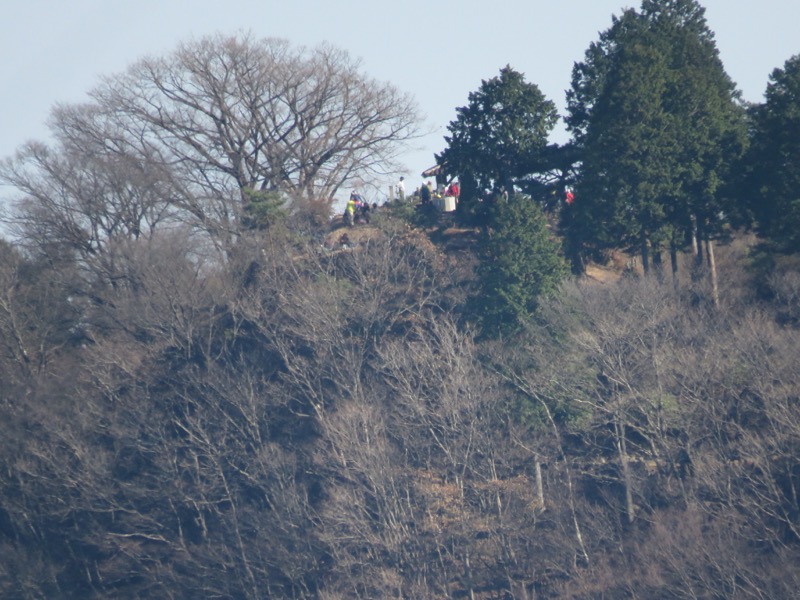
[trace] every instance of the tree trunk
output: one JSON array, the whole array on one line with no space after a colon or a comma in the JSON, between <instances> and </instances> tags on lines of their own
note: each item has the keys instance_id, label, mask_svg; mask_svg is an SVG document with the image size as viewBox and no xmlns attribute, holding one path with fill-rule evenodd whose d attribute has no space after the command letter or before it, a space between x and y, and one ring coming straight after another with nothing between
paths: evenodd
<instances>
[{"instance_id":1,"label":"tree trunk","mask_svg":"<svg viewBox=\"0 0 800 600\"><path fill-rule=\"evenodd\" d=\"M465 569L465 577L467 586L468 596L471 600L475 600L474 588L473 581L473 576L470 562L469 547L465 551L464 563Z\"/></svg>"},{"instance_id":2,"label":"tree trunk","mask_svg":"<svg viewBox=\"0 0 800 600\"><path fill-rule=\"evenodd\" d=\"M663 281L664 272L663 265L663 260L662 251L660 247L655 248L651 249L651 257L653 269L657 278L661 281Z\"/></svg>"},{"instance_id":3,"label":"tree trunk","mask_svg":"<svg viewBox=\"0 0 800 600\"><path fill-rule=\"evenodd\" d=\"M672 277L674 289L678 290L680 286L678 267L677 246L673 241L670 245L670 256Z\"/></svg>"},{"instance_id":4,"label":"tree trunk","mask_svg":"<svg viewBox=\"0 0 800 600\"><path fill-rule=\"evenodd\" d=\"M704 232L698 225L695 218L693 218L692 241L692 251L694 258L695 270L694 268L695 277L699 278L705 263L704 247L705 237Z\"/></svg>"},{"instance_id":5,"label":"tree trunk","mask_svg":"<svg viewBox=\"0 0 800 600\"><path fill-rule=\"evenodd\" d=\"M537 459L535 462L535 483L538 505L543 510L545 506L544 500L543 485L541 466L541 464Z\"/></svg>"},{"instance_id":6,"label":"tree trunk","mask_svg":"<svg viewBox=\"0 0 800 600\"><path fill-rule=\"evenodd\" d=\"M648 276L650 269L650 241L644 232L642 232L641 237L641 250L642 266L644 274Z\"/></svg>"},{"instance_id":7,"label":"tree trunk","mask_svg":"<svg viewBox=\"0 0 800 600\"><path fill-rule=\"evenodd\" d=\"M710 274L712 293L712 300L715 308L719 308L719 294L717 273L714 250L714 245L713 240L708 239L706 245Z\"/></svg>"},{"instance_id":8,"label":"tree trunk","mask_svg":"<svg viewBox=\"0 0 800 600\"><path fill-rule=\"evenodd\" d=\"M631 525L635 517L635 510L633 500L632 483L628 458L624 427L616 414L614 421L618 454L621 470L622 470L625 493L625 502L627 521Z\"/></svg>"}]
</instances>

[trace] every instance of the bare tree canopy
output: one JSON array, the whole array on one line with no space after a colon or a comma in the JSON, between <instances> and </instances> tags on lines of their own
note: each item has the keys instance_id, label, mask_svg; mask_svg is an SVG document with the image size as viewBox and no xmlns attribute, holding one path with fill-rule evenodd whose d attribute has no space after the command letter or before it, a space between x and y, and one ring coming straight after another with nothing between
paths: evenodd
<instances>
[{"instance_id":1,"label":"bare tree canopy","mask_svg":"<svg viewBox=\"0 0 800 600\"><path fill-rule=\"evenodd\" d=\"M400 144L415 135L418 116L414 101L392 86L374 81L359 72L359 64L344 51L325 45L313 49L293 48L284 40L217 36L183 44L166 58L141 60L121 76L109 78L91 95L104 110L104 119L124 125L132 148L143 150L156 146L164 159L181 160L194 174L192 181L213 194L223 194L232 186L237 189L283 190L294 197L329 197L352 178L390 169Z\"/></svg>"},{"instance_id":2,"label":"bare tree canopy","mask_svg":"<svg viewBox=\"0 0 800 600\"><path fill-rule=\"evenodd\" d=\"M162 197L185 220L221 240L237 233L239 212L249 200L245 190L274 191L299 205L310 202L331 202L338 189L352 182L396 171L396 160L404 145L418 134L419 113L415 101L392 85L373 80L360 71L360 64L345 52L325 44L315 48L293 47L285 40L219 35L184 43L166 57L142 59L122 74L107 77L90 95L92 102L87 105L61 105L54 110L50 124L60 146L53 152L67 154L82 163L81 157L126 164L145 173L158 173ZM0 176L32 197L37 197L36 188L52 185L51 171L41 159L41 153L23 149L15 164L7 164Z\"/></svg>"}]
</instances>

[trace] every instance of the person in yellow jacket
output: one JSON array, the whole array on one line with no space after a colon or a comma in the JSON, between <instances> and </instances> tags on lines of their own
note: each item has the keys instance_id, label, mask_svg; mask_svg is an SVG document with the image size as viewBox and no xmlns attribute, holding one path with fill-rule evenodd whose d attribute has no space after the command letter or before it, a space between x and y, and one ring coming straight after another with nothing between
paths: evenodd
<instances>
[{"instance_id":1,"label":"person in yellow jacket","mask_svg":"<svg viewBox=\"0 0 800 600\"><path fill-rule=\"evenodd\" d=\"M348 226L352 226L355 221L355 214L357 201L354 192L350 197L347 203L345 211L345 221Z\"/></svg>"}]
</instances>

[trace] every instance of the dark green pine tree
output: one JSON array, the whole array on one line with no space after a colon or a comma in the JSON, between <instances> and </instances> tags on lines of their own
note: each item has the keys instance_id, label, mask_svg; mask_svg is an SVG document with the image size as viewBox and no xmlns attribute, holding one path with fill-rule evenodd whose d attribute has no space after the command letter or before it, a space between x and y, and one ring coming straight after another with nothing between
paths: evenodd
<instances>
[{"instance_id":1,"label":"dark green pine tree","mask_svg":"<svg viewBox=\"0 0 800 600\"><path fill-rule=\"evenodd\" d=\"M571 235L578 234L585 244L597 250L623 247L640 251L645 269L649 266L650 248L657 245L667 236L668 226L663 198L676 194L676 183L673 177L678 150L674 134L674 117L665 111L663 100L668 88L670 75L666 57L650 42L648 33L644 33L620 47L615 60L606 76L603 95L598 98L583 144L583 161L576 203L566 210L573 212L570 230Z\"/></svg>"},{"instance_id":2,"label":"dark green pine tree","mask_svg":"<svg viewBox=\"0 0 800 600\"><path fill-rule=\"evenodd\" d=\"M536 85L525 81L524 75L507 66L493 79L483 81L478 91L469 94L468 105L456 109L457 118L448 125L449 135L444 138L448 145L437 157L437 163L442 165L448 174L459 177L462 184L459 212L469 220L477 215L482 216L478 201L486 194L496 193L501 187L513 194L514 181L528 173L528 165L537 160L547 144L548 137L558 119L555 104L544 96Z\"/></svg>"},{"instance_id":3,"label":"dark green pine tree","mask_svg":"<svg viewBox=\"0 0 800 600\"><path fill-rule=\"evenodd\" d=\"M473 311L486 335L493 336L512 333L520 329L535 313L541 298L555 293L567 272L566 264L561 254L559 243L549 229L544 213L538 205L527 196L515 195L507 201L501 201L494 205L492 218L493 228L484 234L481 247L481 261L477 271L479 283L479 292L471 301Z\"/></svg>"},{"instance_id":4,"label":"dark green pine tree","mask_svg":"<svg viewBox=\"0 0 800 600\"><path fill-rule=\"evenodd\" d=\"M664 107L675 119L676 146L680 152L675 164L674 178L680 183L676 195L664 199L672 233L669 245L675 269L675 253L691 238L697 244L696 234L707 246L719 235L726 224L739 221L740 210L731 186L734 167L742 157L747 145L746 113L735 85L725 71L715 44L714 37L705 20L705 11L696 0L643 0L642 13L667 56L672 76Z\"/></svg>"},{"instance_id":5,"label":"dark green pine tree","mask_svg":"<svg viewBox=\"0 0 800 600\"><path fill-rule=\"evenodd\" d=\"M695 222L708 239L718 231L727 214L723 185L729 176L730 165L742 154L746 138L744 115L734 85L723 69L712 35L704 20L704 9L694 0L644 0L641 11L626 10L586 53L586 61L573 69L573 84L568 96L568 124L583 157L576 204L564 215L571 247L601 250L620 246L639 250L646 270L652 257L659 262L661 248L669 246L673 256L689 240Z\"/></svg>"},{"instance_id":6,"label":"dark green pine tree","mask_svg":"<svg viewBox=\"0 0 800 600\"><path fill-rule=\"evenodd\" d=\"M782 251L793 252L800 251L800 54L786 61L782 69L775 69L771 75L765 96L765 102L754 109L752 144L748 154L750 169L747 188L751 209L756 218L759 231Z\"/></svg>"}]
</instances>

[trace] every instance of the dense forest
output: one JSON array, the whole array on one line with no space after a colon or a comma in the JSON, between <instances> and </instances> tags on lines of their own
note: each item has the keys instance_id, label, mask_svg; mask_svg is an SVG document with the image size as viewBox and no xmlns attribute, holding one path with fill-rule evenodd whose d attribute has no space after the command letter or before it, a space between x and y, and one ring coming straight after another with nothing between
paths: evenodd
<instances>
[{"instance_id":1,"label":"dense forest","mask_svg":"<svg viewBox=\"0 0 800 600\"><path fill-rule=\"evenodd\" d=\"M369 223L347 227L329 215L336 193L397 172L397 161L418 133L418 107L403 91L368 78L345 52L326 46L299 50L280 40L217 36L181 45L169 57L144 59L92 91L87 104L58 106L51 115L53 143L30 142L0 164L0 180L17 191L1 213L7 237L0 243L0 590L3 598L584 598L794 598L800 585L800 237L800 54L772 72L763 104L745 105L727 77L697 0L648 0L620 14L576 66L565 118L573 138L562 147L547 140L559 117L552 102L509 65L481 84L448 127L447 146L437 158L442 182L457 178L462 191L456 214L442 214L412 197L374 209Z\"/></svg>"}]
</instances>

